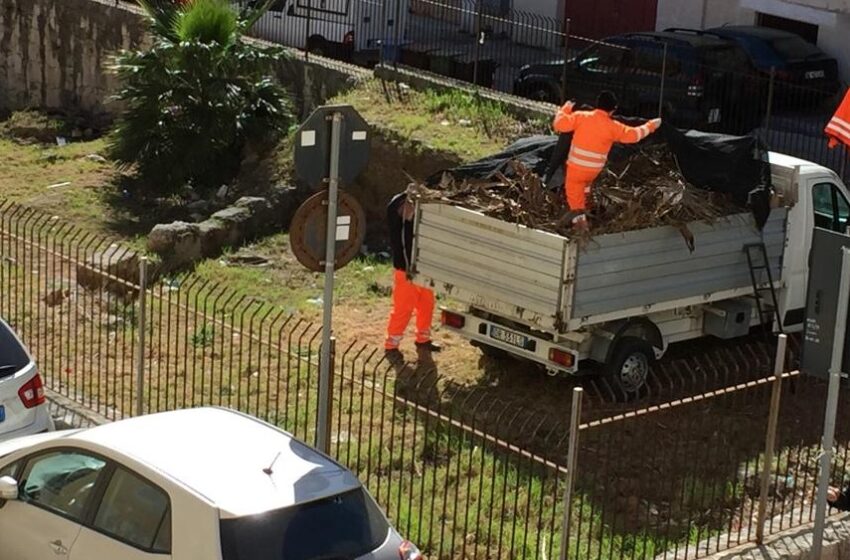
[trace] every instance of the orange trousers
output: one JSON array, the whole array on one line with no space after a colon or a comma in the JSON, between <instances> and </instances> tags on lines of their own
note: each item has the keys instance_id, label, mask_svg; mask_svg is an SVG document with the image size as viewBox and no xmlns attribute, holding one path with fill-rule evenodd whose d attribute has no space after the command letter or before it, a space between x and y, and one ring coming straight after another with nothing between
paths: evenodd
<instances>
[{"instance_id":1,"label":"orange trousers","mask_svg":"<svg viewBox=\"0 0 850 560\"><path fill-rule=\"evenodd\" d=\"M415 312L416 318L416 343L427 343L431 341L431 325L435 302L433 290L415 284L408 279L405 271L395 269L392 299L392 309L389 319L387 330L387 337L384 349L391 350L398 348L413 315Z\"/></svg>"},{"instance_id":2,"label":"orange trousers","mask_svg":"<svg viewBox=\"0 0 850 560\"><path fill-rule=\"evenodd\" d=\"M587 209L587 203L590 192L591 185L601 172L601 170L581 167L573 165L568 165L566 170L565 181L565 185L566 197L570 210L575 211L583 210Z\"/></svg>"}]
</instances>

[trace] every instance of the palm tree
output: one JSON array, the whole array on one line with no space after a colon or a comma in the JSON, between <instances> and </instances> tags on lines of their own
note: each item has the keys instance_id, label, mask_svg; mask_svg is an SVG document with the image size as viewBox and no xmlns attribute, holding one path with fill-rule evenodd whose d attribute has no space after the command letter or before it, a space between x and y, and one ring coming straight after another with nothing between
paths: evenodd
<instances>
[{"instance_id":1,"label":"palm tree","mask_svg":"<svg viewBox=\"0 0 850 560\"><path fill-rule=\"evenodd\" d=\"M122 85L116 97L125 107L110 142L110 155L122 167L134 169L146 191L157 194L169 193L188 185L200 191L225 184L237 175L246 149L262 150L274 145L293 120L287 93L273 77L276 61L285 54L280 48L264 47L243 40L244 34L269 7L271 0L237 11L225 0L138 0L147 14L154 41L151 49L122 52L118 57L116 69Z\"/></svg>"}]
</instances>

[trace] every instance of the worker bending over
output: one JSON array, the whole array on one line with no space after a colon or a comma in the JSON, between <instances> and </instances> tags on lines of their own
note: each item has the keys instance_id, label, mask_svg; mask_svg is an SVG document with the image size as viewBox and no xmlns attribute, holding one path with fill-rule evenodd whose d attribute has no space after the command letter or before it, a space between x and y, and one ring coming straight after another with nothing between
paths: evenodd
<instances>
[{"instance_id":1,"label":"worker bending over","mask_svg":"<svg viewBox=\"0 0 850 560\"><path fill-rule=\"evenodd\" d=\"M440 347L431 340L431 325L435 302L434 292L426 287L415 284L410 280L409 272L413 240L413 223L415 208L406 193L400 193L390 201L387 211L387 222L390 238L394 270L394 281L392 295L392 309L388 322L385 346L385 356L390 363L396 366L403 364L404 358L399 349L400 343L414 314L416 318L416 331L415 340L419 364L429 364L432 359L431 352L440 352Z\"/></svg>"},{"instance_id":2,"label":"worker bending over","mask_svg":"<svg viewBox=\"0 0 850 560\"><path fill-rule=\"evenodd\" d=\"M574 212L573 226L578 229L587 229L587 221L585 213L591 185L606 165L609 153L614 143L630 144L639 142L657 130L661 124L661 119L654 119L639 127L631 127L614 120L612 116L618 104L615 94L609 91L603 91L598 96L596 109L592 111L573 111L574 103L570 101L561 108L554 119L553 128L558 133L574 133L570 150L566 165L565 188L567 200L570 210Z\"/></svg>"}]
</instances>

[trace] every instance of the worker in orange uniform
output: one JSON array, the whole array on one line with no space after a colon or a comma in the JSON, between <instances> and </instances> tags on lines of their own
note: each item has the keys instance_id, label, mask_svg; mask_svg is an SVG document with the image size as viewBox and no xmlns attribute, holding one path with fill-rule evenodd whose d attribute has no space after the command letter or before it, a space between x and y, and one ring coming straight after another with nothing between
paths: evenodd
<instances>
[{"instance_id":1,"label":"worker in orange uniform","mask_svg":"<svg viewBox=\"0 0 850 560\"><path fill-rule=\"evenodd\" d=\"M415 340L419 363L428 363L432 361L432 352L439 352L440 347L431 341L431 325L435 302L434 292L428 288L413 283L408 272L410 263L413 240L413 221L415 210L413 203L409 201L406 192L395 196L388 205L387 218L394 269L394 281L392 297L392 310L389 318L385 346L385 355L388 361L394 365L402 365L404 360L399 346L412 317L416 315L416 333Z\"/></svg>"},{"instance_id":2,"label":"worker in orange uniform","mask_svg":"<svg viewBox=\"0 0 850 560\"><path fill-rule=\"evenodd\" d=\"M609 153L614 143L630 144L639 142L657 130L661 124L661 119L654 119L641 126L631 127L616 121L611 117L617 108L618 102L615 94L609 91L603 91L598 96L596 109L592 111L573 111L574 103L570 101L561 108L554 119L553 128L558 133L574 133L566 166L565 187L567 201L570 209L574 213L573 226L577 229L586 230L588 226L585 213L591 185L606 165Z\"/></svg>"}]
</instances>

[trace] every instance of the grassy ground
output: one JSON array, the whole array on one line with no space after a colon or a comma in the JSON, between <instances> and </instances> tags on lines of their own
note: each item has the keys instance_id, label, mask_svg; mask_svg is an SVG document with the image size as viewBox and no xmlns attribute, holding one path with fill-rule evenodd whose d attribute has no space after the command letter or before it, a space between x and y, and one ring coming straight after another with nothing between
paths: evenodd
<instances>
[{"instance_id":1,"label":"grassy ground","mask_svg":"<svg viewBox=\"0 0 850 560\"><path fill-rule=\"evenodd\" d=\"M408 89L400 89L397 85L371 80L334 99L332 103L351 104L361 113L368 122L394 131L406 139L435 150L458 154L462 160L470 161L488 156L500 151L509 143L524 135L536 132L544 133L549 130L547 122L521 121L510 115L499 104L481 99L465 92L438 93L433 91L421 92Z\"/></svg>"}]
</instances>

